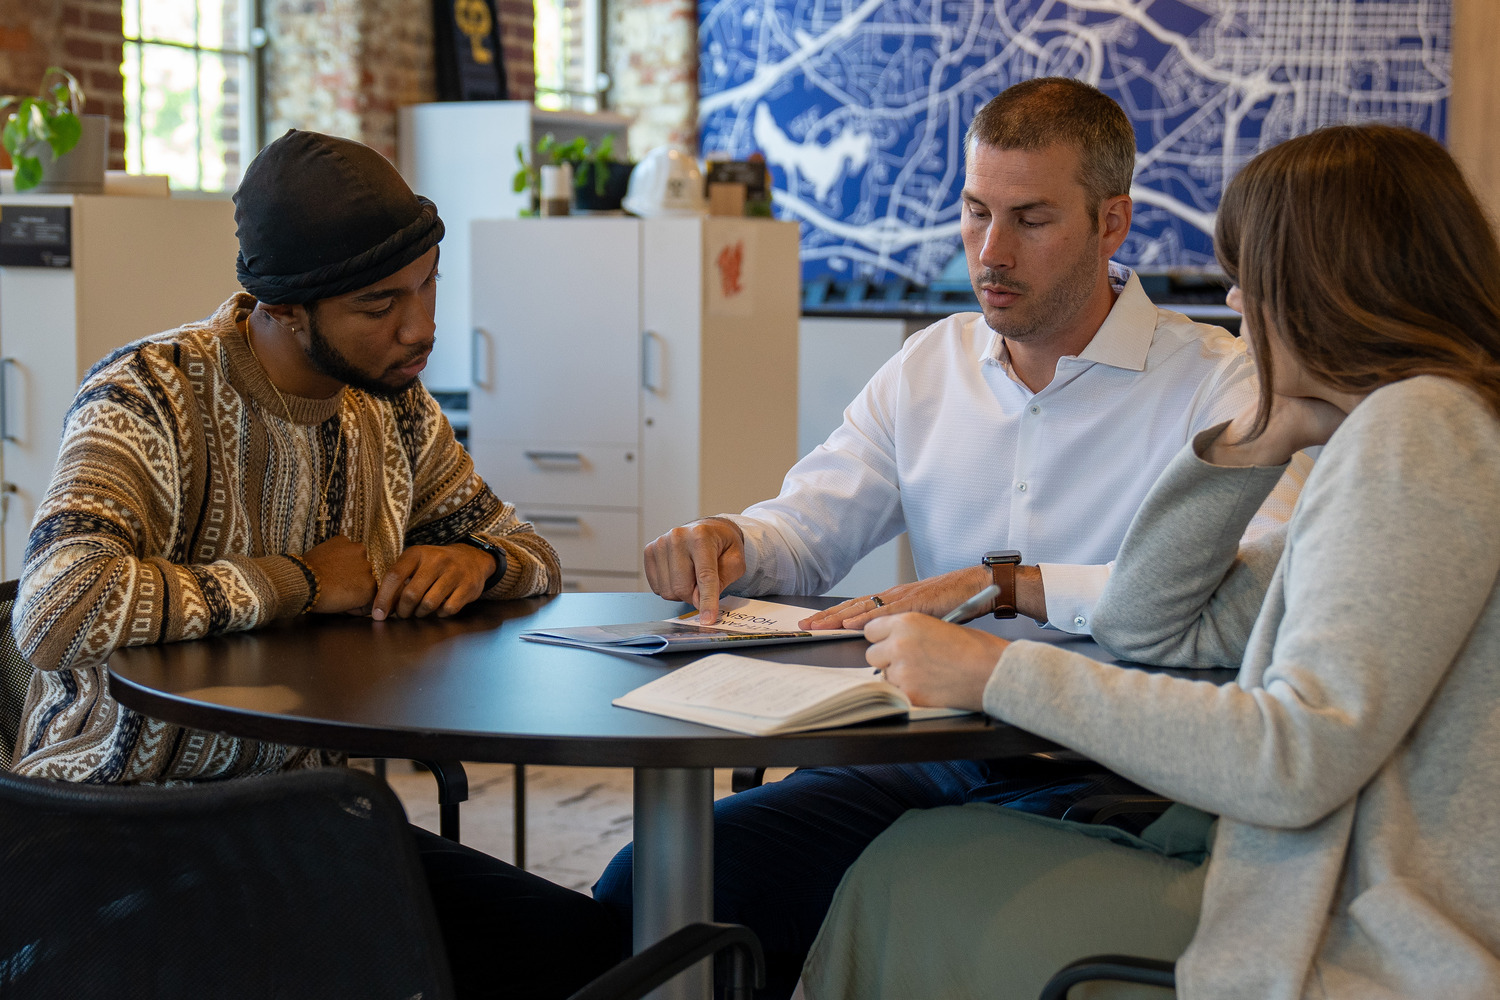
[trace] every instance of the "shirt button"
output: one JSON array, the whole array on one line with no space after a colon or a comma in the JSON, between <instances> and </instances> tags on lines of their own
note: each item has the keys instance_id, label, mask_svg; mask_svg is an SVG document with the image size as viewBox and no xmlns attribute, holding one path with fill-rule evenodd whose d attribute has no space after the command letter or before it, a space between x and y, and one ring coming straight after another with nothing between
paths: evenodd
<instances>
[{"instance_id":1,"label":"shirt button","mask_svg":"<svg viewBox=\"0 0 1500 1000\"><path fill-rule=\"evenodd\" d=\"M1024 481L1017 484L1016 489L1020 492L1025 492L1027 489L1027 485Z\"/></svg>"},{"instance_id":2,"label":"shirt button","mask_svg":"<svg viewBox=\"0 0 1500 1000\"><path fill-rule=\"evenodd\" d=\"M1085 616L1079 615L1073 619L1073 624L1078 627L1083 627L1087 624Z\"/></svg>"},{"instance_id":3,"label":"shirt button","mask_svg":"<svg viewBox=\"0 0 1500 1000\"><path fill-rule=\"evenodd\" d=\"M1029 407L1029 412L1034 415L1038 414L1042 411L1039 405L1034 404Z\"/></svg>"}]
</instances>

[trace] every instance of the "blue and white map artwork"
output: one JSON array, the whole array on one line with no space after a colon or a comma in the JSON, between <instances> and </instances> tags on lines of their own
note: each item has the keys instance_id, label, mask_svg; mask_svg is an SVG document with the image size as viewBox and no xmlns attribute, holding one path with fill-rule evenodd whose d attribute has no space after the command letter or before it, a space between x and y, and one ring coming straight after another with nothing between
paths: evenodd
<instances>
[{"instance_id":1,"label":"blue and white map artwork","mask_svg":"<svg viewBox=\"0 0 1500 1000\"><path fill-rule=\"evenodd\" d=\"M964 131L978 108L1013 81L1062 74L1098 85L1125 108L1137 135L1134 232L1117 259L1145 270L1212 268L1212 220L1224 184L1244 161L1269 145L1327 124L1375 120L1410 126L1443 139L1450 82L1451 0L873 0L699 0L701 155L739 159L759 149L771 166L777 215L802 222L803 277L932 280L957 250Z\"/></svg>"}]
</instances>

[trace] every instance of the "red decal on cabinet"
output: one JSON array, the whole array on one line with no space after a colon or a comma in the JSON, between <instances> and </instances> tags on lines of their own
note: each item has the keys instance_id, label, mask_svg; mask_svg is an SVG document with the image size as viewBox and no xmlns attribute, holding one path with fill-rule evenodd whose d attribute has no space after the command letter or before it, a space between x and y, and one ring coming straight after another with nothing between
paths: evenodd
<instances>
[{"instance_id":1,"label":"red decal on cabinet","mask_svg":"<svg viewBox=\"0 0 1500 1000\"><path fill-rule=\"evenodd\" d=\"M720 273L723 297L731 298L743 292L741 277L744 253L742 241L724 247L716 259Z\"/></svg>"}]
</instances>

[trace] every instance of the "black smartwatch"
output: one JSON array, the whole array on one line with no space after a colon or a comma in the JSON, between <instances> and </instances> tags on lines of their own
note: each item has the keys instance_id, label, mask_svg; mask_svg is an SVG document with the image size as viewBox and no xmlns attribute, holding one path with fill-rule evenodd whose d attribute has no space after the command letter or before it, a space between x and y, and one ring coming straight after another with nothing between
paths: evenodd
<instances>
[{"instance_id":1,"label":"black smartwatch","mask_svg":"<svg viewBox=\"0 0 1500 1000\"><path fill-rule=\"evenodd\" d=\"M479 549L489 554L495 559L496 569L485 582L481 593L487 592L504 577L507 567L507 558L503 549L494 543L479 535L471 533L457 541L461 544L466 544Z\"/></svg>"},{"instance_id":2,"label":"black smartwatch","mask_svg":"<svg viewBox=\"0 0 1500 1000\"><path fill-rule=\"evenodd\" d=\"M980 563L989 568L992 574L993 581L999 592L993 612L994 617L1010 619L1017 617L1016 596L1016 570L1023 558L1018 550L994 550L985 554Z\"/></svg>"}]
</instances>

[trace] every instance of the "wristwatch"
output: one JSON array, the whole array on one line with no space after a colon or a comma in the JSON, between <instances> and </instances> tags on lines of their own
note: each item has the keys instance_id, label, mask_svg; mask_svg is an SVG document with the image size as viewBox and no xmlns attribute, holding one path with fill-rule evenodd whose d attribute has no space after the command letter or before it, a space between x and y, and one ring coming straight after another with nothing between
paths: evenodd
<instances>
[{"instance_id":1,"label":"wristwatch","mask_svg":"<svg viewBox=\"0 0 1500 1000\"><path fill-rule=\"evenodd\" d=\"M479 535L471 533L457 540L459 544L466 544L479 549L489 554L495 559L496 569L485 582L482 593L487 592L504 577L507 567L507 558L503 549L487 539Z\"/></svg>"},{"instance_id":2,"label":"wristwatch","mask_svg":"<svg viewBox=\"0 0 1500 1000\"><path fill-rule=\"evenodd\" d=\"M986 553L980 563L991 570L994 584L999 590L993 613L996 618L1013 618L1017 617L1016 596L1016 568L1021 562L1022 556L1018 550L996 550Z\"/></svg>"}]
</instances>

